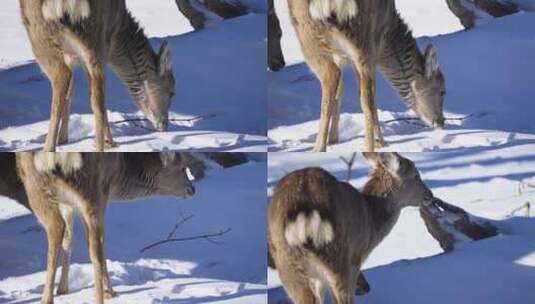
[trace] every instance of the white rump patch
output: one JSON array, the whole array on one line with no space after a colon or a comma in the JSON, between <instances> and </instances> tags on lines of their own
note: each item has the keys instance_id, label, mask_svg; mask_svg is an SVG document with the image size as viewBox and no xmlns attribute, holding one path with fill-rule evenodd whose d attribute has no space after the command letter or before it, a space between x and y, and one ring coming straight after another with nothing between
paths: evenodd
<instances>
[{"instance_id":1,"label":"white rump patch","mask_svg":"<svg viewBox=\"0 0 535 304\"><path fill-rule=\"evenodd\" d=\"M54 21L60 20L64 15L68 15L73 21L77 22L87 18L90 16L90 6L88 0L44 0L42 7L42 12L45 20Z\"/></svg>"},{"instance_id":2,"label":"white rump patch","mask_svg":"<svg viewBox=\"0 0 535 304\"><path fill-rule=\"evenodd\" d=\"M43 152L39 152L34 155L34 164L37 170L42 173L51 173L57 166L61 169L64 174L68 175L73 173L81 169L83 164L82 159L81 153L63 153Z\"/></svg>"},{"instance_id":3,"label":"white rump patch","mask_svg":"<svg viewBox=\"0 0 535 304\"><path fill-rule=\"evenodd\" d=\"M290 246L300 246L306 243L309 238L313 241L314 246L318 248L331 242L334 238L334 231L330 222L322 220L321 216L317 210L314 210L308 217L303 213L299 213L294 222L288 222L285 232L285 236L286 240Z\"/></svg>"},{"instance_id":4,"label":"white rump patch","mask_svg":"<svg viewBox=\"0 0 535 304\"><path fill-rule=\"evenodd\" d=\"M358 12L356 0L311 0L309 6L309 10L312 18L319 21L324 21L332 16L336 16L339 21L344 22L356 17Z\"/></svg>"}]
</instances>

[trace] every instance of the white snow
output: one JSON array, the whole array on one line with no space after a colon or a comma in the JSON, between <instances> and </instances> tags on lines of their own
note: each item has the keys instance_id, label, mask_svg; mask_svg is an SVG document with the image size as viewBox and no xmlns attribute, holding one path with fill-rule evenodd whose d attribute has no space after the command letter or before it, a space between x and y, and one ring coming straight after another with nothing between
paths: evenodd
<instances>
[{"instance_id":1,"label":"white snow","mask_svg":"<svg viewBox=\"0 0 535 304\"><path fill-rule=\"evenodd\" d=\"M469 212L490 221L498 227L501 234L496 237L476 242L468 242L448 254L442 254L442 249L426 230L417 208L405 208L393 230L372 253L364 266L364 273L371 286L371 293L358 299L358 303L467 303L535 303L535 296L532 291L535 281L535 225L533 208L528 218L525 209L517 212L511 217L511 212L527 202L535 204L535 188L528 188L525 183L535 183L535 156L519 148L503 148L493 152L406 153L402 154L415 162L424 180L438 198L463 208ZM288 173L300 168L319 165L341 179L346 179L347 167L339 157L350 158L350 153L325 153L321 154L299 153L270 153L268 165L268 195L270 196L278 180ZM268 269L269 303L283 303L286 298L276 271ZM358 188L362 187L367 179L369 165L361 155L357 156L350 183Z\"/></svg>"},{"instance_id":2,"label":"white snow","mask_svg":"<svg viewBox=\"0 0 535 304\"><path fill-rule=\"evenodd\" d=\"M206 178L195 183L197 194L186 201L175 198L153 198L127 203L113 203L109 205L106 216L106 255L113 285L119 296L105 303L267 303L266 282L265 191L266 161L250 163L230 169L213 169ZM0 196L0 303L37 303L40 298L46 274L46 236L32 214L21 212L21 206ZM94 294L92 266L89 260L82 225L78 220L74 227L76 239L70 276L71 294L55 297L55 303L93 303ZM165 239L180 218L194 215L178 229L175 238L214 233L231 227L231 232L213 240L222 243L217 244L204 240L171 243L140 253L140 249L154 242ZM57 281L60 272L58 268Z\"/></svg>"},{"instance_id":3,"label":"white snow","mask_svg":"<svg viewBox=\"0 0 535 304\"><path fill-rule=\"evenodd\" d=\"M266 19L264 1L250 0L245 4L251 4L253 8L250 14L236 19L212 23L203 31L193 33L190 24L179 12L174 1L160 0L151 1L137 0L128 0L127 5L143 26L149 37L161 37L152 39L153 46L159 48L163 36L170 41L173 49L173 67L177 82L176 95L170 111L170 118L177 119L204 118L199 120L173 122L167 132L159 133L146 130L131 123L115 124L115 122L142 115L134 104L123 85L116 76L109 71L106 94L108 114L114 139L120 145L113 151L150 151L166 149L183 150L247 151L266 151L266 76L264 67L266 60ZM0 13L0 125L0 151L41 149L48 131L51 93L49 82L36 65L26 33L21 23L18 1L10 0L3 4ZM87 84L84 73L80 70L76 74L76 93L71 116L69 144L59 147L60 151L94 151L94 120L88 99Z\"/></svg>"},{"instance_id":4,"label":"white snow","mask_svg":"<svg viewBox=\"0 0 535 304\"><path fill-rule=\"evenodd\" d=\"M463 31L458 20L446 7L446 1L440 0L425 1L409 0L396 0L398 9L418 38L419 47L423 50L430 40L438 47L440 65L446 79L445 115L449 118L469 117L463 120L449 120L445 130L433 130L418 123L396 122L384 123L389 120L401 117L413 116L388 83L378 73L377 100L382 130L388 145L384 150L415 152L425 151L475 149L491 150L498 146L522 145L527 151L535 149L534 99L533 74L535 67L535 12L529 11L489 21L470 31ZM320 88L319 83L306 64L300 51L297 39L289 20L288 11L282 0L277 5L283 29L283 51L290 65L281 71L268 74L268 134L270 151L307 151L312 149L318 132L320 111ZM328 151L352 151L364 148L364 117L360 108L357 84L352 68L345 70L345 96L342 103L342 113L340 125L341 144L328 147ZM525 10L535 3L530 0L524 3Z\"/></svg>"}]
</instances>

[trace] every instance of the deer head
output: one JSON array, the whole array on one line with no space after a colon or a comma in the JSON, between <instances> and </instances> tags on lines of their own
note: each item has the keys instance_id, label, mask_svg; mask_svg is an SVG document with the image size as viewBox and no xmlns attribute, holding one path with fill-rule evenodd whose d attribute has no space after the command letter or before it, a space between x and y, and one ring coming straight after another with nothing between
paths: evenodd
<instances>
[{"instance_id":1,"label":"deer head","mask_svg":"<svg viewBox=\"0 0 535 304\"><path fill-rule=\"evenodd\" d=\"M425 53L424 66L424 74L415 76L411 83L411 87L414 94L415 101L413 109L420 118L428 125L435 128L443 128L445 120L443 113L443 106L445 91L445 80L439 67L438 58L438 53L435 47L431 44L429 44Z\"/></svg>"},{"instance_id":2,"label":"deer head","mask_svg":"<svg viewBox=\"0 0 535 304\"><path fill-rule=\"evenodd\" d=\"M148 75L144 81L143 85L145 93L144 98L144 102L136 102L142 111L158 131L166 131L168 127L168 115L170 106L175 93L175 80L172 69L172 54L170 46L168 42L164 41L156 58L156 70Z\"/></svg>"},{"instance_id":3,"label":"deer head","mask_svg":"<svg viewBox=\"0 0 535 304\"><path fill-rule=\"evenodd\" d=\"M395 153L363 153L364 157L368 160L372 168L372 173L370 179L364 188L374 194L393 202L397 206L401 208L407 206L418 206L421 202L429 201L433 198L433 194L421 179L420 175L413 162Z\"/></svg>"}]
</instances>

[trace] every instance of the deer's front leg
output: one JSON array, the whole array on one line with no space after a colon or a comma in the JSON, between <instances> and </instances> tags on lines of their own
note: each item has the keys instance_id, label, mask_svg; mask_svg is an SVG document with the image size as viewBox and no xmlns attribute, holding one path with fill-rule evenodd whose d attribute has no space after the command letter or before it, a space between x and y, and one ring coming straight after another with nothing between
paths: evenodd
<instances>
[{"instance_id":1,"label":"deer's front leg","mask_svg":"<svg viewBox=\"0 0 535 304\"><path fill-rule=\"evenodd\" d=\"M117 295L114 291L112 287L111 281L109 277L109 274L106 260L104 260L104 268L103 285L105 290L104 291L104 297L108 299L115 297ZM102 241L104 250L105 252L105 231L103 231Z\"/></svg>"},{"instance_id":2,"label":"deer's front leg","mask_svg":"<svg viewBox=\"0 0 535 304\"><path fill-rule=\"evenodd\" d=\"M105 261L102 234L103 236L103 221L102 217L92 212L86 212L83 216L86 227L90 258L93 264L95 288L95 294L96 298L95 303L100 304L104 304L104 277L106 268L105 265Z\"/></svg>"},{"instance_id":3,"label":"deer's front leg","mask_svg":"<svg viewBox=\"0 0 535 304\"><path fill-rule=\"evenodd\" d=\"M96 151L103 153L104 149L113 147L114 145L109 128L105 103L105 98L104 94L105 90L105 84L104 69L102 64L95 60L91 60L87 67L89 76L90 88L90 95L91 105L95 118Z\"/></svg>"},{"instance_id":4,"label":"deer's front leg","mask_svg":"<svg viewBox=\"0 0 535 304\"><path fill-rule=\"evenodd\" d=\"M325 152L327 147L329 127L333 113L335 112L336 100L337 91L341 76L341 71L334 62L325 62L318 74L320 79L322 92L321 109L319 132L316 141L314 152Z\"/></svg>"},{"instance_id":5,"label":"deer's front leg","mask_svg":"<svg viewBox=\"0 0 535 304\"><path fill-rule=\"evenodd\" d=\"M371 152L375 152L375 132L376 128L375 123L376 110L375 101L375 70L371 64L367 63L358 63L357 70L359 74L360 86L360 99L365 118L365 142L366 144L365 151Z\"/></svg>"},{"instance_id":6,"label":"deer's front leg","mask_svg":"<svg viewBox=\"0 0 535 304\"><path fill-rule=\"evenodd\" d=\"M382 148L386 146L383 135L381 130L377 111L378 113L377 107L375 107L375 111L373 111L374 117L374 125L375 137L377 148Z\"/></svg>"}]
</instances>

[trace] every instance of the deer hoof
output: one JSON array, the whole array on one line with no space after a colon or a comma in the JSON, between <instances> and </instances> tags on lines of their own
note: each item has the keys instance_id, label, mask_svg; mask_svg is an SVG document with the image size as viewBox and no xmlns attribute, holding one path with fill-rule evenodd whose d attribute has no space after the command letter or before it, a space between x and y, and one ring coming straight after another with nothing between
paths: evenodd
<instances>
[{"instance_id":1,"label":"deer hoof","mask_svg":"<svg viewBox=\"0 0 535 304\"><path fill-rule=\"evenodd\" d=\"M66 287L59 286L56 293L58 296L61 295L65 295L69 293L68 288Z\"/></svg>"},{"instance_id":2,"label":"deer hoof","mask_svg":"<svg viewBox=\"0 0 535 304\"><path fill-rule=\"evenodd\" d=\"M113 140L109 139L108 138L105 142L105 149L109 149L113 148L118 147L118 143L117 145Z\"/></svg>"},{"instance_id":3,"label":"deer hoof","mask_svg":"<svg viewBox=\"0 0 535 304\"><path fill-rule=\"evenodd\" d=\"M328 144L332 145L340 143L339 142L339 138L337 137L329 137L329 139Z\"/></svg>"},{"instance_id":4,"label":"deer hoof","mask_svg":"<svg viewBox=\"0 0 535 304\"><path fill-rule=\"evenodd\" d=\"M110 289L111 290L106 289L108 290L105 290L104 296L106 299L110 299L116 297L117 295L117 293Z\"/></svg>"},{"instance_id":5,"label":"deer hoof","mask_svg":"<svg viewBox=\"0 0 535 304\"><path fill-rule=\"evenodd\" d=\"M316 146L313 150L312 152L316 153L319 152L326 152L326 148L324 147L320 147Z\"/></svg>"},{"instance_id":6,"label":"deer hoof","mask_svg":"<svg viewBox=\"0 0 535 304\"><path fill-rule=\"evenodd\" d=\"M68 143L68 136L61 136L61 134L58 140L58 145L63 145Z\"/></svg>"}]
</instances>

